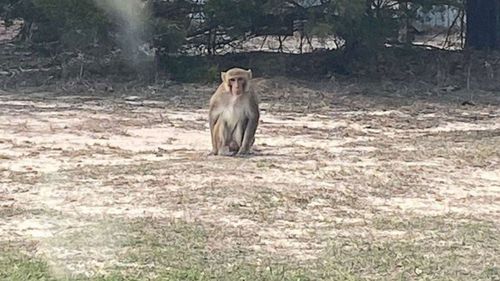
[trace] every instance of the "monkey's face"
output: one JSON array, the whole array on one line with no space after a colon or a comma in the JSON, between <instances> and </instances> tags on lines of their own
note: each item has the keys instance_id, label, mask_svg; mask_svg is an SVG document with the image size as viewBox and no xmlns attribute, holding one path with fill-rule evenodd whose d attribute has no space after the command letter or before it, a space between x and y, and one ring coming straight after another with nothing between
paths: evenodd
<instances>
[{"instance_id":1,"label":"monkey's face","mask_svg":"<svg viewBox=\"0 0 500 281\"><path fill-rule=\"evenodd\" d=\"M225 90L235 96L239 96L245 93L248 89L249 83L252 78L252 74L251 70L245 70L238 68L234 68L222 73L221 72L221 76Z\"/></svg>"},{"instance_id":2,"label":"monkey's face","mask_svg":"<svg viewBox=\"0 0 500 281\"><path fill-rule=\"evenodd\" d=\"M244 93L244 92L246 88L246 82L244 78L242 77L235 77L229 79L229 85L230 91L233 95L238 96Z\"/></svg>"}]
</instances>

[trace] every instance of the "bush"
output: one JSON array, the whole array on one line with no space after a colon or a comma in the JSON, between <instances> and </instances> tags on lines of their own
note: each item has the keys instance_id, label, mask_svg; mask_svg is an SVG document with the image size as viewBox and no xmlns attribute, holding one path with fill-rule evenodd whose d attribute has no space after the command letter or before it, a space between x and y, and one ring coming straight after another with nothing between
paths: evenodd
<instances>
[{"instance_id":1,"label":"bush","mask_svg":"<svg viewBox=\"0 0 500 281\"><path fill-rule=\"evenodd\" d=\"M19 38L38 43L60 41L65 48L81 48L101 42L108 38L108 30L109 22L103 12L97 8L92 0L23 0L13 3L9 7L6 2L15 2L13 1L3 1L3 17L8 20L15 18L20 18L24 20L24 25Z\"/></svg>"}]
</instances>

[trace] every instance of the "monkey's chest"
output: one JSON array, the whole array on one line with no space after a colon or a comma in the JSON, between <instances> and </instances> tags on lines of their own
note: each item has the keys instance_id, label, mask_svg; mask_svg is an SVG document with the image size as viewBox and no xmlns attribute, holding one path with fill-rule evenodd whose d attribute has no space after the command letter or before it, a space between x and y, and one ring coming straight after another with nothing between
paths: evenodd
<instances>
[{"instance_id":1,"label":"monkey's chest","mask_svg":"<svg viewBox=\"0 0 500 281\"><path fill-rule=\"evenodd\" d=\"M233 127L237 125L239 122L243 122L247 117L247 112L246 108L237 104L230 104L222 109L221 117L224 121L229 127Z\"/></svg>"}]
</instances>

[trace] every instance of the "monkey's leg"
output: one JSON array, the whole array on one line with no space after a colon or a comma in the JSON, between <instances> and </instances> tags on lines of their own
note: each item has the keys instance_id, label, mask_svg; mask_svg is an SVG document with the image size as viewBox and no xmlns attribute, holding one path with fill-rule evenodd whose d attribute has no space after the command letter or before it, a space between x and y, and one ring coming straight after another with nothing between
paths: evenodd
<instances>
[{"instance_id":1,"label":"monkey's leg","mask_svg":"<svg viewBox=\"0 0 500 281\"><path fill-rule=\"evenodd\" d=\"M240 148L237 154L240 155L244 155L249 153L250 149L254 142L256 129L257 129L257 125L258 119L254 118L253 119L249 119L245 127L242 143Z\"/></svg>"},{"instance_id":2,"label":"monkey's leg","mask_svg":"<svg viewBox=\"0 0 500 281\"><path fill-rule=\"evenodd\" d=\"M218 136L219 140L218 145L218 155L225 156L231 156L235 153L231 152L230 146L231 142L231 133L226 123L224 122L218 122L219 128L219 132Z\"/></svg>"},{"instance_id":3,"label":"monkey's leg","mask_svg":"<svg viewBox=\"0 0 500 281\"><path fill-rule=\"evenodd\" d=\"M243 120L243 121L237 123L232 133L231 149L235 152L235 153L239 151L242 145L243 141L244 134L246 123L247 125L247 120Z\"/></svg>"}]
</instances>

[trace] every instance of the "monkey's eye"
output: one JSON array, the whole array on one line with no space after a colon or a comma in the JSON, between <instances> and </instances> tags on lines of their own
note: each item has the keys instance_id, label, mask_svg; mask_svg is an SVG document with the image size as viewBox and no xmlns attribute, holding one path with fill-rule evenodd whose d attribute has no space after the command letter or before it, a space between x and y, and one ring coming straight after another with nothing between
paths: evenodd
<instances>
[{"instance_id":1,"label":"monkey's eye","mask_svg":"<svg viewBox=\"0 0 500 281\"><path fill-rule=\"evenodd\" d=\"M231 82L235 82L236 81L235 78L232 78L228 80Z\"/></svg>"}]
</instances>

